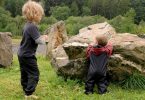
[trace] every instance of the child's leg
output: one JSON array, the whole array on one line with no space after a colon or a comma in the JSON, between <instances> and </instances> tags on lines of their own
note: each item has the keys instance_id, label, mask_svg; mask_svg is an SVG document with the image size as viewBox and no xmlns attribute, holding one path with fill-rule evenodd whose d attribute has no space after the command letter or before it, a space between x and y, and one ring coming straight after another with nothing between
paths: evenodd
<instances>
[{"instance_id":1,"label":"child's leg","mask_svg":"<svg viewBox=\"0 0 145 100\"><path fill-rule=\"evenodd\" d=\"M106 76L100 76L98 80L98 84L97 82L98 88L98 92L99 94L103 94L107 92L107 88L108 84L106 84L107 80L106 81Z\"/></svg>"},{"instance_id":2,"label":"child's leg","mask_svg":"<svg viewBox=\"0 0 145 100\"><path fill-rule=\"evenodd\" d=\"M25 70L25 64L23 60L23 58L19 57L18 56L20 68L21 76L21 84L23 88L23 90L24 92L27 86L28 80L28 76Z\"/></svg>"},{"instance_id":3,"label":"child's leg","mask_svg":"<svg viewBox=\"0 0 145 100\"><path fill-rule=\"evenodd\" d=\"M87 80L86 78L85 88L86 92L92 92L93 94L93 90L95 83L95 73L92 69L92 66L90 66L88 71Z\"/></svg>"},{"instance_id":4,"label":"child's leg","mask_svg":"<svg viewBox=\"0 0 145 100\"><path fill-rule=\"evenodd\" d=\"M39 80L39 70L37 64L37 59L34 57L30 58L27 58L26 60L27 68L26 66L26 71L28 75L28 81L27 86L25 90L25 94L28 95L32 95L33 93L34 92Z\"/></svg>"},{"instance_id":5,"label":"child's leg","mask_svg":"<svg viewBox=\"0 0 145 100\"><path fill-rule=\"evenodd\" d=\"M23 67L20 68L21 72L21 84L23 88L23 90L24 92L27 86L28 80L28 76Z\"/></svg>"}]
</instances>

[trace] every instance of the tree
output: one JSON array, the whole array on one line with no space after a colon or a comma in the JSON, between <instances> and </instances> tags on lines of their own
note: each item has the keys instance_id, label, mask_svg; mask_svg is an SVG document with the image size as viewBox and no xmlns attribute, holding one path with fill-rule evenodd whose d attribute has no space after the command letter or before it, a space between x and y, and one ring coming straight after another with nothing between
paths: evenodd
<instances>
[{"instance_id":1,"label":"tree","mask_svg":"<svg viewBox=\"0 0 145 100\"><path fill-rule=\"evenodd\" d=\"M61 7L59 6L55 6L57 7L52 7L50 13L51 11L52 17L53 15L56 19L61 20L65 20L69 17L71 13L70 8L66 6Z\"/></svg>"},{"instance_id":2,"label":"tree","mask_svg":"<svg viewBox=\"0 0 145 100\"><path fill-rule=\"evenodd\" d=\"M61 4L62 3L64 3L62 1L64 0L41 0L41 2L42 2L44 6L44 9L46 16L52 15L50 13L51 7L54 7Z\"/></svg>"},{"instance_id":3,"label":"tree","mask_svg":"<svg viewBox=\"0 0 145 100\"><path fill-rule=\"evenodd\" d=\"M16 15L21 15L22 9L23 3L24 5L25 0L5 0L5 5L4 5L6 10L10 11L13 17L18 16Z\"/></svg>"},{"instance_id":4,"label":"tree","mask_svg":"<svg viewBox=\"0 0 145 100\"><path fill-rule=\"evenodd\" d=\"M89 7L85 6L84 6L82 10L82 16L86 16L91 15L91 9Z\"/></svg>"},{"instance_id":5,"label":"tree","mask_svg":"<svg viewBox=\"0 0 145 100\"><path fill-rule=\"evenodd\" d=\"M5 31L6 26L12 21L12 18L10 17L10 13L1 7L0 8L0 29L1 31Z\"/></svg>"},{"instance_id":6,"label":"tree","mask_svg":"<svg viewBox=\"0 0 145 100\"><path fill-rule=\"evenodd\" d=\"M145 22L145 0L131 0L131 5L135 10L136 11L135 22L137 24L139 24L141 20L144 20Z\"/></svg>"},{"instance_id":7,"label":"tree","mask_svg":"<svg viewBox=\"0 0 145 100\"><path fill-rule=\"evenodd\" d=\"M75 0L71 5L71 15L76 16L78 16L79 12L78 6Z\"/></svg>"},{"instance_id":8,"label":"tree","mask_svg":"<svg viewBox=\"0 0 145 100\"><path fill-rule=\"evenodd\" d=\"M88 4L87 2L88 5L91 9L92 15L98 15L96 14L104 16L109 19L110 19L118 15L122 15L126 13L130 8L129 6L130 4L130 0L88 0Z\"/></svg>"}]
</instances>

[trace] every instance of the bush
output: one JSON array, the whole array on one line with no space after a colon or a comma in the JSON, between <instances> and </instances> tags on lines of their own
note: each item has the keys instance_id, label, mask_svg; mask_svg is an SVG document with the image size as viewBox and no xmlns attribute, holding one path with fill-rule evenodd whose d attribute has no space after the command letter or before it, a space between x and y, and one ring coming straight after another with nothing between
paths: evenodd
<instances>
[{"instance_id":1,"label":"bush","mask_svg":"<svg viewBox=\"0 0 145 100\"><path fill-rule=\"evenodd\" d=\"M141 34L145 34L145 22L143 20L139 23L137 33L141 35Z\"/></svg>"},{"instance_id":2,"label":"bush","mask_svg":"<svg viewBox=\"0 0 145 100\"><path fill-rule=\"evenodd\" d=\"M129 17L118 16L109 21L110 24L115 28L118 33L127 33L125 32L131 33L135 33L133 34L137 33L137 26L138 25L134 24L133 20Z\"/></svg>"},{"instance_id":3,"label":"bush","mask_svg":"<svg viewBox=\"0 0 145 100\"><path fill-rule=\"evenodd\" d=\"M21 16L16 16L18 17L13 18L12 22L7 25L6 30L12 32L13 35L16 36L21 36L22 34L22 30L25 23L25 21L23 17Z\"/></svg>"},{"instance_id":4,"label":"bush","mask_svg":"<svg viewBox=\"0 0 145 100\"><path fill-rule=\"evenodd\" d=\"M59 7L61 6L57 6L55 7L51 7L51 10L50 10L52 17L53 15L56 19L61 20L65 20L70 16L71 12L70 8L67 6Z\"/></svg>"},{"instance_id":5,"label":"bush","mask_svg":"<svg viewBox=\"0 0 145 100\"><path fill-rule=\"evenodd\" d=\"M40 24L38 27L40 32L41 32L42 35L43 33L49 26L48 24L47 24Z\"/></svg>"},{"instance_id":6,"label":"bush","mask_svg":"<svg viewBox=\"0 0 145 100\"><path fill-rule=\"evenodd\" d=\"M86 16L91 15L91 9L89 7L85 6L82 8L82 16Z\"/></svg>"},{"instance_id":7,"label":"bush","mask_svg":"<svg viewBox=\"0 0 145 100\"><path fill-rule=\"evenodd\" d=\"M57 22L57 19L55 17L51 16L49 17L44 17L41 22L40 24L47 24L45 25L53 24Z\"/></svg>"},{"instance_id":8,"label":"bush","mask_svg":"<svg viewBox=\"0 0 145 100\"><path fill-rule=\"evenodd\" d=\"M12 21L12 19L10 13L1 7L0 8L0 31L4 32L8 30L4 29L8 26L7 25L11 23Z\"/></svg>"},{"instance_id":9,"label":"bush","mask_svg":"<svg viewBox=\"0 0 145 100\"><path fill-rule=\"evenodd\" d=\"M70 17L66 20L66 25L68 34L70 35L74 35L78 34L80 29L87 26L92 24L96 24L98 22L104 22L106 19L104 17L98 16L91 16L77 17L72 16Z\"/></svg>"}]
</instances>

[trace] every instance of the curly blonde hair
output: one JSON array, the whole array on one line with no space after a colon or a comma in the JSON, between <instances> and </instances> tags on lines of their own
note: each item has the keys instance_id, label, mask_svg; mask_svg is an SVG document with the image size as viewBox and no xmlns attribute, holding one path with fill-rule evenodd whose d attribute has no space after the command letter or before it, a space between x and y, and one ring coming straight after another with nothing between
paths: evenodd
<instances>
[{"instance_id":1,"label":"curly blonde hair","mask_svg":"<svg viewBox=\"0 0 145 100\"><path fill-rule=\"evenodd\" d=\"M22 13L23 15L26 19L28 21L39 23L41 21L43 14L44 16L44 11L41 5L38 3L34 1L29 0L29 1L24 4L22 9Z\"/></svg>"}]
</instances>

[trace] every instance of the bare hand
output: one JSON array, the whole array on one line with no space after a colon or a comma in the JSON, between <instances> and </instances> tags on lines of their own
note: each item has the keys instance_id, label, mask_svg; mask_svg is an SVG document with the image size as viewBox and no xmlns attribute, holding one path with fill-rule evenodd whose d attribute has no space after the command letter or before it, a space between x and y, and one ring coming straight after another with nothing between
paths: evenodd
<instances>
[{"instance_id":1,"label":"bare hand","mask_svg":"<svg viewBox=\"0 0 145 100\"><path fill-rule=\"evenodd\" d=\"M96 45L97 44L93 42L89 44L91 45L92 46Z\"/></svg>"},{"instance_id":2,"label":"bare hand","mask_svg":"<svg viewBox=\"0 0 145 100\"><path fill-rule=\"evenodd\" d=\"M42 39L44 39L47 43L48 41L48 36L46 35L42 35Z\"/></svg>"}]
</instances>

